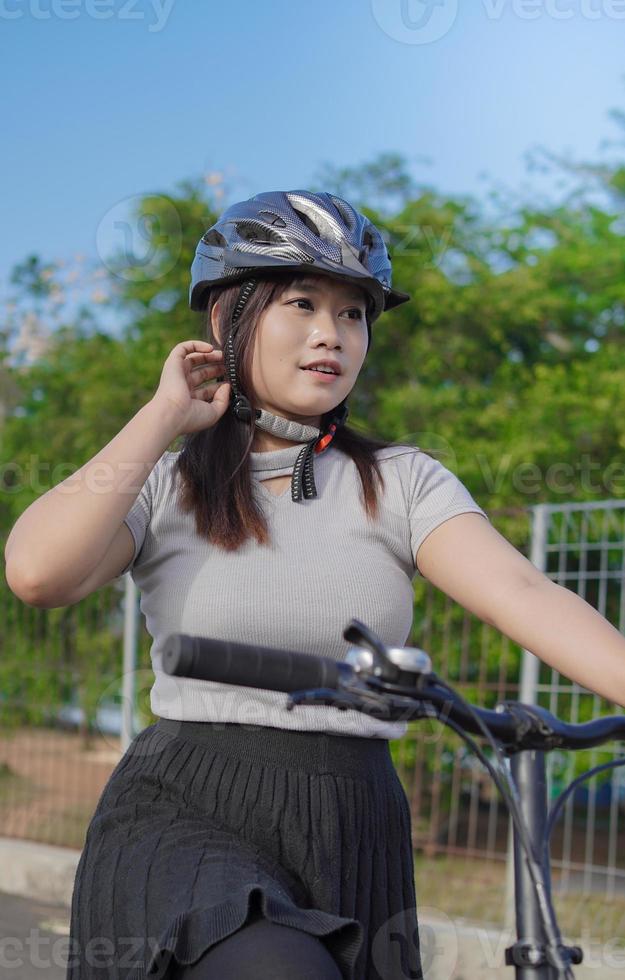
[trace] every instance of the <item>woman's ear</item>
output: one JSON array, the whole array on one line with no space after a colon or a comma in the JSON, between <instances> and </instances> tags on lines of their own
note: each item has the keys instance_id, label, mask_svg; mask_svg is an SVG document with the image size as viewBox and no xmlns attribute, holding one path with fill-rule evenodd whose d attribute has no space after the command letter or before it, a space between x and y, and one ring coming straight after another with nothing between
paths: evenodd
<instances>
[{"instance_id":1,"label":"woman's ear","mask_svg":"<svg viewBox=\"0 0 625 980\"><path fill-rule=\"evenodd\" d=\"M222 346L221 338L219 332L219 315L220 299L218 299L211 309L211 327L213 335L219 346Z\"/></svg>"}]
</instances>

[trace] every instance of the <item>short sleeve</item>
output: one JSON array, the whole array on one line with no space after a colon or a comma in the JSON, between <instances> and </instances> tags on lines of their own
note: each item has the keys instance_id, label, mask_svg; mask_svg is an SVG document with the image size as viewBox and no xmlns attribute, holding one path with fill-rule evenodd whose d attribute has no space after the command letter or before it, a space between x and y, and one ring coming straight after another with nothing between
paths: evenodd
<instances>
[{"instance_id":1,"label":"short sleeve","mask_svg":"<svg viewBox=\"0 0 625 980\"><path fill-rule=\"evenodd\" d=\"M123 522L128 526L134 540L135 546L133 557L129 563L119 575L123 575L130 571L134 565L141 550L152 516L158 481L159 460L153 468Z\"/></svg>"},{"instance_id":2,"label":"short sleeve","mask_svg":"<svg viewBox=\"0 0 625 980\"><path fill-rule=\"evenodd\" d=\"M464 513L477 513L489 520L488 516L479 506L459 478L436 459L421 451L416 451L411 461L409 515L412 556L415 561L419 548L427 536L437 527L452 517Z\"/></svg>"}]
</instances>

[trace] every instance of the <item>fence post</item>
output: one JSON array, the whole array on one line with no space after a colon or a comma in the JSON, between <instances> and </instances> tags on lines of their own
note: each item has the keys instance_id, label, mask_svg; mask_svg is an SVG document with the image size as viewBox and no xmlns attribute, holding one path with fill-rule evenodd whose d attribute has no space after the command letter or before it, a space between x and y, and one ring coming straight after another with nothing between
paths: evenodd
<instances>
[{"instance_id":1,"label":"fence post","mask_svg":"<svg viewBox=\"0 0 625 980\"><path fill-rule=\"evenodd\" d=\"M125 753L134 736L135 674L137 659L137 653L139 622L139 594L131 575L128 571L125 576L123 662L122 714L121 719L121 751Z\"/></svg>"},{"instance_id":2,"label":"fence post","mask_svg":"<svg viewBox=\"0 0 625 980\"><path fill-rule=\"evenodd\" d=\"M545 504L539 504L532 507L532 520L530 544L530 561L539 571L544 572L546 568L546 554L548 511ZM523 649L522 653L518 700L523 703L532 704L536 703L537 687L539 678L540 660L528 650ZM516 921L514 889L515 885L514 868L513 823L509 815L509 824L506 875L506 928L514 930Z\"/></svg>"}]
</instances>

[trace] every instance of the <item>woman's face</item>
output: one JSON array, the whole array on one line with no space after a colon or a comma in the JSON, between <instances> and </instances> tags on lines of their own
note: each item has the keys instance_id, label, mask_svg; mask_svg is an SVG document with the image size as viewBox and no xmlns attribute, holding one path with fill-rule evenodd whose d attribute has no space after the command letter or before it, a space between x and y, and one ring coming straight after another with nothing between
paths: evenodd
<instances>
[{"instance_id":1,"label":"woman's face","mask_svg":"<svg viewBox=\"0 0 625 980\"><path fill-rule=\"evenodd\" d=\"M262 314L256 330L252 369L252 379L259 406L270 412L305 424L320 425L321 415L335 407L350 393L357 379L367 351L366 294L360 288L320 275L310 275L302 283L289 286ZM333 361L339 374L322 374L305 368L320 359Z\"/></svg>"}]
</instances>

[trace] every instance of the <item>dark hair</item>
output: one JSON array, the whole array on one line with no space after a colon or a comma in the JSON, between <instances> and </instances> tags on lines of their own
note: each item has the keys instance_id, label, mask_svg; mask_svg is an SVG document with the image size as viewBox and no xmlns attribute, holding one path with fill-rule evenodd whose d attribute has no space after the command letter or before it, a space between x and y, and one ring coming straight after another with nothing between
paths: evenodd
<instances>
[{"instance_id":1,"label":"dark hair","mask_svg":"<svg viewBox=\"0 0 625 980\"><path fill-rule=\"evenodd\" d=\"M254 437L254 427L237 420L229 408L213 427L185 435L175 466L181 478L180 506L184 512L195 512L197 535L227 551L235 551L253 535L259 544L270 543L265 515L254 500L249 464L249 455ZM233 341L236 372L240 390L248 397L253 415L257 407L252 382L252 361L255 335L260 315L292 285L304 277L300 274L254 275L259 281L238 319ZM337 427L331 445L353 460L359 471L364 498L363 505L368 519L375 519L378 511L377 489L374 483L374 472L383 489L385 483L374 451L394 444L360 433L349 425ZM242 284L220 284L210 289L205 326L207 341L224 349L231 330L232 313ZM220 345L213 332L211 314L217 299L221 299L219 314ZM321 417L321 431L332 413L327 413ZM368 330L371 307L369 302L366 313Z\"/></svg>"}]
</instances>

